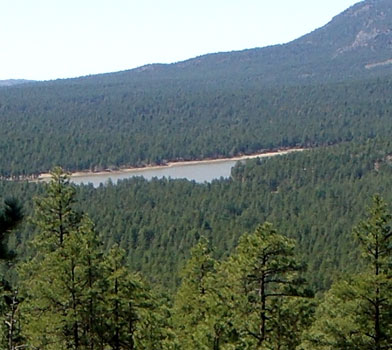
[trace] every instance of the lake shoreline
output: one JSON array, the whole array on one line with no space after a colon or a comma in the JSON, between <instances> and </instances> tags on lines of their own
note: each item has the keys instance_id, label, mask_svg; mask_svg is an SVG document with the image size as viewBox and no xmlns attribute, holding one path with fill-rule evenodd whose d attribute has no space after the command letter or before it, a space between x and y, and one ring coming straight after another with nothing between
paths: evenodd
<instances>
[{"instance_id":1,"label":"lake shoreline","mask_svg":"<svg viewBox=\"0 0 392 350\"><path fill-rule=\"evenodd\" d=\"M306 148L289 148L283 149L271 150L248 155L237 156L233 157L198 160L184 161L172 161L162 165L149 165L142 167L127 167L114 170L92 171L78 171L69 173L71 179L75 179L88 176L88 177L101 176L118 175L130 173L141 172L149 170L154 170L165 169L177 166L182 166L208 164L230 161L238 161L257 158L264 158L287 154L306 150ZM37 182L44 181L48 181L51 177L50 173L40 173L33 181Z\"/></svg>"}]
</instances>

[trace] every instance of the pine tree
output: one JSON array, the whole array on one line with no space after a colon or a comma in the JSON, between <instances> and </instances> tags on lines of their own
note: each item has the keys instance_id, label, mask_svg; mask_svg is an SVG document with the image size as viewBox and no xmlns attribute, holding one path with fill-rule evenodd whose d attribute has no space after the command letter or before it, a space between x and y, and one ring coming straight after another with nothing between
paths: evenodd
<instances>
[{"instance_id":1,"label":"pine tree","mask_svg":"<svg viewBox=\"0 0 392 350\"><path fill-rule=\"evenodd\" d=\"M307 301L303 298L306 294L303 288L303 280L297 276L303 266L298 263L295 251L295 242L277 233L270 223L265 223L257 228L253 234L243 236L234 255L229 260L225 268L228 272L226 295L227 300L234 312L232 320L235 331L232 342L239 349L245 348L262 349L294 349L299 342L301 332L309 322L309 314L300 310L306 308ZM281 324L285 325L286 329L282 329Z\"/></svg>"},{"instance_id":2,"label":"pine tree","mask_svg":"<svg viewBox=\"0 0 392 350\"><path fill-rule=\"evenodd\" d=\"M2 288L0 295L1 300L0 305L1 314L0 335L0 345L2 349L13 350L19 349L24 347L25 343L23 338L21 334L20 315L20 299L18 295L18 288Z\"/></svg>"},{"instance_id":3,"label":"pine tree","mask_svg":"<svg viewBox=\"0 0 392 350\"><path fill-rule=\"evenodd\" d=\"M30 344L39 348L48 349L94 349L95 345L99 343L98 328L99 308L102 307L100 278L102 278L102 255L100 251L100 246L93 229L92 224L88 217L83 217L75 231L71 231L65 236L61 247L53 251L46 252L43 257L40 253L21 267L22 288L25 299L23 303L24 318L23 331Z\"/></svg>"},{"instance_id":4,"label":"pine tree","mask_svg":"<svg viewBox=\"0 0 392 350\"><path fill-rule=\"evenodd\" d=\"M9 350L15 350L16 346L21 344L19 310L20 301L18 295L18 288L10 285L2 275L0 283L1 300L0 307L2 318L0 327L1 333L1 345ZM4 201L4 206L2 210L0 210L0 260L5 261L9 264L14 257L14 254L9 251L7 245L7 234L9 233L22 221L23 217L22 209L19 203L15 199L9 198Z\"/></svg>"},{"instance_id":5,"label":"pine tree","mask_svg":"<svg viewBox=\"0 0 392 350\"><path fill-rule=\"evenodd\" d=\"M174 325L181 349L218 349L217 344L219 341L219 334L216 327L216 321L217 309L213 309L216 299L214 284L216 261L212 258L208 243L203 237L199 242L191 251L191 256L182 272L182 280L181 285L176 295L175 300L173 313Z\"/></svg>"},{"instance_id":6,"label":"pine tree","mask_svg":"<svg viewBox=\"0 0 392 350\"><path fill-rule=\"evenodd\" d=\"M386 349L392 342L392 260L392 233L391 224L392 216L388 211L386 203L382 200L380 196L376 195L373 201L373 206L370 210L368 219L360 223L354 231L360 245L363 257L368 264L368 271L358 287L366 292L367 302L362 310L369 314L371 318L372 329L367 332L371 344L377 350Z\"/></svg>"},{"instance_id":7,"label":"pine tree","mask_svg":"<svg viewBox=\"0 0 392 350\"><path fill-rule=\"evenodd\" d=\"M4 206L2 210L0 210L0 260L9 259L12 257L8 251L6 244L6 234L8 233L22 220L23 216L22 209L19 203L15 199L9 198L4 201Z\"/></svg>"},{"instance_id":8,"label":"pine tree","mask_svg":"<svg viewBox=\"0 0 392 350\"><path fill-rule=\"evenodd\" d=\"M81 278L84 282L83 292L80 298L81 304L81 340L82 348L92 350L99 349L103 342L102 337L102 315L105 309L106 302L103 295L106 288L104 261L104 255L102 251L102 245L94 228L92 221L86 216L80 226L80 232L84 232L75 243L83 248L79 257Z\"/></svg>"},{"instance_id":9,"label":"pine tree","mask_svg":"<svg viewBox=\"0 0 392 350\"><path fill-rule=\"evenodd\" d=\"M163 311L157 310L159 301L139 276L130 272L125 263L125 251L114 246L106 257L102 251L102 246L92 223L88 216L77 213L73 208L75 192L67 177L58 167L53 173L46 196L36 199L36 210L33 222L37 224L38 231L33 241L35 255L20 267L21 288L24 300L22 304L22 330L29 346L43 350L95 350L170 349L169 333L162 330L165 326Z\"/></svg>"},{"instance_id":10,"label":"pine tree","mask_svg":"<svg viewBox=\"0 0 392 350\"><path fill-rule=\"evenodd\" d=\"M38 231L33 241L36 253L31 260L21 265L20 272L24 301L22 305L23 323L23 333L31 346L44 349L93 349L97 339L96 319L98 315L99 297L100 293L98 282L102 275L100 270L102 262L102 256L100 244L90 219L85 215L77 214L73 208L75 191L69 183L69 178L57 167L52 174L53 178L49 185L46 197L36 198L36 209L33 221L37 224Z\"/></svg>"},{"instance_id":11,"label":"pine tree","mask_svg":"<svg viewBox=\"0 0 392 350\"><path fill-rule=\"evenodd\" d=\"M392 218L388 211L385 203L379 196L375 196L372 207L369 211L369 216L354 229L354 233L359 242L363 258L366 263L364 271L357 275L351 276L344 280L335 283L327 294L318 309L316 315L316 321L304 338L301 349L321 349L325 350L358 349L386 350L391 348L392 340L392 232L390 225Z\"/></svg>"},{"instance_id":12,"label":"pine tree","mask_svg":"<svg viewBox=\"0 0 392 350\"><path fill-rule=\"evenodd\" d=\"M60 167L56 167L51 172L51 180L46 189L46 195L35 199L35 209L33 218L33 222L36 226L39 232L34 242L35 247L40 249L42 244L45 251L52 251L63 245L65 237L77 227L82 216L74 210L75 198L75 188L70 183L70 178L68 174L64 173Z\"/></svg>"},{"instance_id":13,"label":"pine tree","mask_svg":"<svg viewBox=\"0 0 392 350\"><path fill-rule=\"evenodd\" d=\"M125 259L125 251L115 245L110 251L104 262L105 268L105 280L107 284L104 297L105 303L105 307L102 328L103 332L104 342L109 345L109 349L118 350L151 349L164 349L168 348L170 344L165 342L170 335L165 336L162 324L164 320L159 315L161 311L157 309L159 304L146 284L139 275L130 272L124 263Z\"/></svg>"}]
</instances>

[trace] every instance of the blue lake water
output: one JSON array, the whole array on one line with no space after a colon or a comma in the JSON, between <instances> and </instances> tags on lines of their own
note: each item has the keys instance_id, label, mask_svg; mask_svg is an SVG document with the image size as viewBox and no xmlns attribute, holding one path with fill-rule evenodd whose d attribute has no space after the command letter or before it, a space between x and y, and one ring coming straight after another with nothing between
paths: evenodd
<instances>
[{"instance_id":1,"label":"blue lake water","mask_svg":"<svg viewBox=\"0 0 392 350\"><path fill-rule=\"evenodd\" d=\"M107 183L110 179L114 184L123 179L140 176L148 180L155 178L185 179L201 183L210 182L215 179L226 178L230 177L232 169L238 161L245 161L246 159L259 157L264 158L286 154L304 150L302 149L288 149L277 152L273 152L247 156L231 159L225 159L208 161L173 163L169 166L155 167L150 167L126 170L109 173L93 173L73 175L70 180L76 184L87 184L91 183L94 187Z\"/></svg>"},{"instance_id":2,"label":"blue lake water","mask_svg":"<svg viewBox=\"0 0 392 350\"><path fill-rule=\"evenodd\" d=\"M184 179L193 180L200 183L206 182L210 182L215 179L230 177L232 167L236 164L237 160L222 160L220 161L208 162L172 165L167 167L147 168L137 169L120 172L116 172L104 174L89 174L78 176L72 176L72 182L79 184L86 184L91 183L94 187L98 187L101 183L104 184L110 179L114 184L119 180L125 179L137 176L141 176L148 180L149 180L155 177L159 178Z\"/></svg>"}]
</instances>

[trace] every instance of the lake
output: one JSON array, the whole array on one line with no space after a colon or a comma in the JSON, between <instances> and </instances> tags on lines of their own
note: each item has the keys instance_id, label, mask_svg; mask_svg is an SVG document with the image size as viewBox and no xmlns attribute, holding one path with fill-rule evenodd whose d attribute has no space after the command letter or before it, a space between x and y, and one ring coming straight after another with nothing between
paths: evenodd
<instances>
[{"instance_id":1,"label":"lake","mask_svg":"<svg viewBox=\"0 0 392 350\"><path fill-rule=\"evenodd\" d=\"M87 184L91 183L94 187L107 183L109 179L115 184L117 181L133 177L140 176L148 180L155 178L185 179L201 183L210 182L215 179L228 178L231 174L231 170L238 161L242 161L253 158L262 158L283 155L294 152L302 151L305 149L296 148L288 149L250 155L242 156L234 158L183 162L174 162L170 163L166 166L160 166L140 168L133 168L110 172L94 173L77 173L71 174L71 181L76 184ZM42 174L38 177L38 181L49 181L51 174Z\"/></svg>"},{"instance_id":2,"label":"lake","mask_svg":"<svg viewBox=\"0 0 392 350\"><path fill-rule=\"evenodd\" d=\"M193 163L187 164L181 163L177 165L173 164L169 166L164 167L144 168L104 174L93 174L73 175L71 178L73 183L78 184L86 184L91 183L94 187L98 187L101 183L104 184L110 179L114 184L119 180L125 179L137 176L141 176L150 181L153 177L159 178L184 179L193 180L200 183L206 182L210 182L215 179L230 177L232 167L235 165L238 160L223 160L221 161Z\"/></svg>"}]
</instances>

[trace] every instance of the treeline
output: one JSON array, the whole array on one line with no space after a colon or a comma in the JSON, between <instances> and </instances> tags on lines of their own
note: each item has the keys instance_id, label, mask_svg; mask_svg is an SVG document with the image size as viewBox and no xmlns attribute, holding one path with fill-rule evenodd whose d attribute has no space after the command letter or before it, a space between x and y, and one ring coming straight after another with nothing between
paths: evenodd
<instances>
[{"instance_id":1,"label":"treeline","mask_svg":"<svg viewBox=\"0 0 392 350\"><path fill-rule=\"evenodd\" d=\"M334 277L342 272L353 272L360 269L359 258L355 250L356 244L349 233L354 224L359 221L373 193L381 193L387 201L392 201L392 145L388 139L375 139L362 143L349 143L266 159L249 161L239 164L233 170L231 179L215 181L206 185L182 180L157 180L147 181L141 178L135 178L123 181L116 185L108 184L95 189L91 186L76 186L76 193L81 211L87 212L95 223L107 252L115 243L125 250L127 263L148 278L170 290L175 290L179 283L178 273L189 255L190 248L196 244L201 236L205 236L214 248L215 259L224 258L235 249L242 233L254 231L259 223L267 221L273 222L277 229L298 242L298 250L308 265L308 270L305 274L309 284L316 290L325 290L329 288ZM22 199L26 213L32 213L32 198L44 191L45 185L4 181L0 183L0 192L4 198L7 194ZM10 240L10 247L22 256L29 254L30 248L27 242L33 237L35 228L27 221Z\"/></svg>"},{"instance_id":2,"label":"treeline","mask_svg":"<svg viewBox=\"0 0 392 350\"><path fill-rule=\"evenodd\" d=\"M75 188L69 184L69 178L58 168L52 172L53 178L44 195L35 199L35 211L30 221L37 227L37 233L32 241L33 251L30 258L22 260L17 266L18 280L12 284L2 283L0 340L4 349L80 350L85 349L119 350L126 349L281 349L285 350L328 349L388 349L392 340L392 316L390 312L392 305L392 232L390 226L392 217L384 201L377 195L366 217L353 230L362 253L362 272L339 279L325 295L316 299L300 274L306 267L296 253L296 241L279 233L270 223L261 224L250 234L243 235L235 249L228 257L220 260L214 259L208 240L202 237L192 250L191 256L182 270L181 285L173 297L165 297L130 269L125 262L123 250L115 245L106 254L93 223L86 214L76 210ZM20 220L19 209L8 203L1 213L4 222L12 222L11 228Z\"/></svg>"},{"instance_id":3,"label":"treeline","mask_svg":"<svg viewBox=\"0 0 392 350\"><path fill-rule=\"evenodd\" d=\"M265 88L258 84L234 81L225 83L190 81L188 85L175 79L155 84L130 80L103 84L90 84L83 79L61 83L55 82L18 86L0 90L0 153L0 177L36 174L47 171L59 164L66 170L97 170L133 165L157 164L176 159L200 159L241 154L282 147L324 145L389 135L391 131L390 113L392 106L389 92L392 83L390 78L375 80L308 86Z\"/></svg>"}]
</instances>

